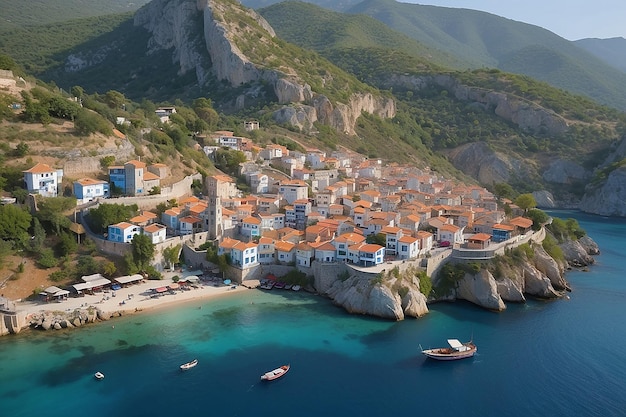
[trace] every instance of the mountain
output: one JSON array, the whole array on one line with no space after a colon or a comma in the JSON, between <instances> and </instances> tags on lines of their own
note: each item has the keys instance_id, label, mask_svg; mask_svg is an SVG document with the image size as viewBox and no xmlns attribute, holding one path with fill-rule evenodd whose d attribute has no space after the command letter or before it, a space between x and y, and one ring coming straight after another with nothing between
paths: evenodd
<instances>
[{"instance_id":1,"label":"mountain","mask_svg":"<svg viewBox=\"0 0 626 417\"><path fill-rule=\"evenodd\" d=\"M362 0L304 0L308 3L314 4L321 7L332 10L337 11L344 11L353 6L359 3ZM257 9L270 6L277 3L286 2L285 0L240 0L241 4L251 8Z\"/></svg>"},{"instance_id":2,"label":"mountain","mask_svg":"<svg viewBox=\"0 0 626 417\"><path fill-rule=\"evenodd\" d=\"M596 172L595 168L608 159L626 130L626 119L621 112L530 78L494 69L453 70L440 63L448 57L365 16L339 14L302 2L281 3L260 10L263 16L230 0L154 0L131 16L110 17L106 25L98 25L104 18L76 20L15 33L19 39L28 36L56 49L42 60L21 61L32 63L49 60L52 64L39 73L45 81L68 90L79 85L89 94L121 96L135 101L190 102L199 97L209 98L228 128L239 124L242 118L256 118L268 132L289 132L302 145L332 150L341 148L354 150L371 158L407 162L466 180L470 176L487 187L506 182L521 192L548 190L563 204L576 204ZM4 45L17 42L16 38L3 38ZM84 43L77 38L90 29ZM108 110L110 120L115 120L115 110ZM65 48L63 39L71 39L71 45Z\"/></svg>"},{"instance_id":3,"label":"mountain","mask_svg":"<svg viewBox=\"0 0 626 417\"><path fill-rule=\"evenodd\" d=\"M607 63L622 71L626 72L626 40L622 37L617 37L606 39L588 38L575 41L576 45L586 50Z\"/></svg>"},{"instance_id":4,"label":"mountain","mask_svg":"<svg viewBox=\"0 0 626 417\"><path fill-rule=\"evenodd\" d=\"M446 68L467 68L467 63L453 55L429 47L403 34L393 30L383 23L366 15L353 15L336 12L305 2L286 1L258 10L263 17L270 22L278 36L307 49L311 49L320 52L332 49L355 48L379 48L399 51L420 58L424 66L431 68L439 67L442 72Z\"/></svg>"},{"instance_id":5,"label":"mountain","mask_svg":"<svg viewBox=\"0 0 626 417\"><path fill-rule=\"evenodd\" d=\"M489 67L526 75L547 82L556 87L588 96L599 102L626 110L626 74L612 67L575 44L545 29L532 25L515 21L479 11L402 3L391 0L366 0L349 9L348 13L369 15L383 22L392 28L432 48L450 53L467 61L472 68Z\"/></svg>"}]
</instances>

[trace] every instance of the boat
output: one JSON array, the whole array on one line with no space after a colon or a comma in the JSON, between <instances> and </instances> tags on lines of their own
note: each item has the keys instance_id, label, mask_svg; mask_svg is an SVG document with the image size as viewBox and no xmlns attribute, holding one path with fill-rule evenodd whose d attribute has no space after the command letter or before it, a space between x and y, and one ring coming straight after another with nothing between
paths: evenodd
<instances>
[{"instance_id":1,"label":"boat","mask_svg":"<svg viewBox=\"0 0 626 417\"><path fill-rule=\"evenodd\" d=\"M264 380L269 381L277 379L283 376L289 371L290 367L289 363L288 365L282 365L282 366L271 371L267 372L261 376L261 380Z\"/></svg>"},{"instance_id":2,"label":"boat","mask_svg":"<svg viewBox=\"0 0 626 417\"><path fill-rule=\"evenodd\" d=\"M96 379L101 380L105 378L104 374L98 371L98 372L95 373L94 376Z\"/></svg>"},{"instance_id":3,"label":"boat","mask_svg":"<svg viewBox=\"0 0 626 417\"><path fill-rule=\"evenodd\" d=\"M463 343L456 339L447 339L449 347L435 348L422 350L422 353L428 357L437 360L443 360L445 361L462 359L474 356L477 350L477 346L471 341Z\"/></svg>"},{"instance_id":4,"label":"boat","mask_svg":"<svg viewBox=\"0 0 626 417\"><path fill-rule=\"evenodd\" d=\"M301 288L301 286L297 284L295 285L293 285L292 288L293 291L299 291Z\"/></svg>"},{"instance_id":5,"label":"boat","mask_svg":"<svg viewBox=\"0 0 626 417\"><path fill-rule=\"evenodd\" d=\"M180 369L183 370L188 370L194 367L198 364L198 360L196 359L193 360L184 364L180 365Z\"/></svg>"}]
</instances>

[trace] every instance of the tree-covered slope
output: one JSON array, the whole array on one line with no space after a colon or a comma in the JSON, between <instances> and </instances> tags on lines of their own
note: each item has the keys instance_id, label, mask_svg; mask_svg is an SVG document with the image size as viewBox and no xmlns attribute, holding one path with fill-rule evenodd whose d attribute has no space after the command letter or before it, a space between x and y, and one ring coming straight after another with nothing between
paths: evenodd
<instances>
[{"instance_id":1,"label":"tree-covered slope","mask_svg":"<svg viewBox=\"0 0 626 417\"><path fill-rule=\"evenodd\" d=\"M625 72L626 72L626 40L622 37L617 37L606 39L588 38L575 41L576 45L584 49L611 65Z\"/></svg>"},{"instance_id":2,"label":"tree-covered slope","mask_svg":"<svg viewBox=\"0 0 626 417\"><path fill-rule=\"evenodd\" d=\"M68 20L122 13L135 11L151 0L148 0L74 0L2 0L0 7L0 33L9 30L21 29L28 26L38 26L53 23L67 22Z\"/></svg>"},{"instance_id":3,"label":"tree-covered slope","mask_svg":"<svg viewBox=\"0 0 626 417\"><path fill-rule=\"evenodd\" d=\"M391 0L367 0L349 9L349 13L369 15L383 22L392 28L432 48L450 53L467 62L473 68L490 67L532 76L560 88L589 96L599 102L626 110L626 74L612 67L576 45L543 28L503 18L488 13L465 9L458 9L402 3ZM551 57L560 56L567 60L567 65L561 66L559 71L554 71L554 61L544 59L547 50ZM578 81L579 74L588 74L583 82Z\"/></svg>"},{"instance_id":4,"label":"tree-covered slope","mask_svg":"<svg viewBox=\"0 0 626 417\"><path fill-rule=\"evenodd\" d=\"M403 34L393 30L383 23L366 15L349 15L328 10L312 4L296 1L288 1L275 4L266 8L258 9L259 13L270 23L279 36L304 48L320 51L338 48L386 48L400 51L412 56L421 57L426 65L433 66L441 65L446 67L463 68L467 65L452 55L429 47Z\"/></svg>"}]
</instances>

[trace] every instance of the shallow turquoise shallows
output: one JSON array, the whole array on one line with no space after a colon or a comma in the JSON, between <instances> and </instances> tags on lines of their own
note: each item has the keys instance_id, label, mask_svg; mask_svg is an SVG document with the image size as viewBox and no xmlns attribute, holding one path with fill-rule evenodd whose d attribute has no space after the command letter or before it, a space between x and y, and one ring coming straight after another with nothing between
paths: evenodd
<instances>
[{"instance_id":1,"label":"shallow turquoise shallows","mask_svg":"<svg viewBox=\"0 0 626 417\"><path fill-rule=\"evenodd\" d=\"M251 290L240 295L130 316L72 331L25 332L0 338L0 417L108 416L317 416L626 416L626 221L588 216L573 212L553 212L560 217L576 217L603 251L589 272L569 272L566 276L573 289L568 299L510 304L505 312L493 313L463 302L430 305L430 314L419 320L412 319L396 323L348 314L324 298L295 292ZM419 351L419 347L437 347L450 337L466 341L472 337L479 349L475 358L449 362L428 361ZM274 382L261 382L260 375L288 362L292 366L288 374ZM184 373L178 366L197 357L199 364ZM96 370L106 375L102 381L94 378Z\"/></svg>"}]
</instances>

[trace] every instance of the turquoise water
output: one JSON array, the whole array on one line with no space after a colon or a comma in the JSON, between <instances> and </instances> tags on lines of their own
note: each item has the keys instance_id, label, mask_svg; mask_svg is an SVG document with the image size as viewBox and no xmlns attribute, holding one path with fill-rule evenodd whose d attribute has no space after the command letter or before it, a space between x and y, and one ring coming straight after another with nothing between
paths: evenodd
<instances>
[{"instance_id":1,"label":"turquoise water","mask_svg":"<svg viewBox=\"0 0 626 417\"><path fill-rule=\"evenodd\" d=\"M267 416L277 414L292 416L383 416L412 413L439 416L572 416L626 416L626 269L623 252L626 247L626 222L561 212L561 217L575 216L603 250L591 272L571 272L566 276L573 289L568 300L546 301L531 300L525 304L509 304L505 313L488 312L463 302L430 305L431 313L424 318L396 323L347 314L323 298L302 293L251 290L240 295L144 314L130 316L72 331L31 332L0 338L0 416L223 416ZM446 338L468 339L473 336L479 351L473 359L447 363L426 360L419 352L419 346L432 347L445 343ZM288 362L293 367L283 379L261 384L260 374ZM178 365L198 357L199 365L188 372L180 372ZM92 374L99 370L107 377L97 382Z\"/></svg>"}]
</instances>

